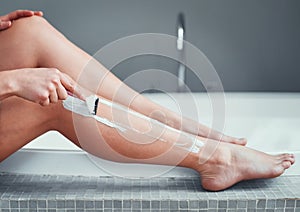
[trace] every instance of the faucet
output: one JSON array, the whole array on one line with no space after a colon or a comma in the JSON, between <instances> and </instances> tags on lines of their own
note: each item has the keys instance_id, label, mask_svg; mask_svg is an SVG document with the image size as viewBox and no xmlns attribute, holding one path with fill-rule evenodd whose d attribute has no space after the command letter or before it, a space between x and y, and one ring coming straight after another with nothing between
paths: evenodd
<instances>
[{"instance_id":1,"label":"faucet","mask_svg":"<svg viewBox=\"0 0 300 212\"><path fill-rule=\"evenodd\" d=\"M179 51L179 55L180 59L184 60L184 45L185 27L184 15L183 13L179 13L177 19L177 50ZM179 92L183 92L185 89L185 64L184 66L181 62L179 65L178 72L178 90Z\"/></svg>"}]
</instances>

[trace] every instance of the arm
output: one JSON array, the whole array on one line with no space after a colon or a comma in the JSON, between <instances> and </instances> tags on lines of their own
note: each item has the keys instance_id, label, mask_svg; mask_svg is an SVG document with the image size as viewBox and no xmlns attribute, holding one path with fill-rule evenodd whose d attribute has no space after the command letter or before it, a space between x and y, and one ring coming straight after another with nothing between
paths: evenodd
<instances>
[{"instance_id":1,"label":"arm","mask_svg":"<svg viewBox=\"0 0 300 212\"><path fill-rule=\"evenodd\" d=\"M72 93L82 99L84 98L79 91L75 88L76 84L71 78L57 70L52 68L27 68L23 69L19 69L0 72L0 101L11 96L17 96L32 102L38 103L43 106L49 105L51 103L56 103L60 100L64 100L67 96L67 92Z\"/></svg>"}]
</instances>

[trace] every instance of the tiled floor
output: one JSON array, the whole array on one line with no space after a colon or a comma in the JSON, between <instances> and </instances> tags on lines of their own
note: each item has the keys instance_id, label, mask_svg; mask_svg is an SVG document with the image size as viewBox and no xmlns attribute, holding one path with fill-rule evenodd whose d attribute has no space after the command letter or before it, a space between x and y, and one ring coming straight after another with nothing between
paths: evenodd
<instances>
[{"instance_id":1,"label":"tiled floor","mask_svg":"<svg viewBox=\"0 0 300 212\"><path fill-rule=\"evenodd\" d=\"M207 192L202 189L198 178L163 178L141 179L127 179L111 177L50 176L32 175L15 175L2 173L0 176L0 205L1 211L80 211L181 211L280 211L300 211L300 176L283 176L275 179L265 180L258 180L242 182L227 190L219 192Z\"/></svg>"}]
</instances>

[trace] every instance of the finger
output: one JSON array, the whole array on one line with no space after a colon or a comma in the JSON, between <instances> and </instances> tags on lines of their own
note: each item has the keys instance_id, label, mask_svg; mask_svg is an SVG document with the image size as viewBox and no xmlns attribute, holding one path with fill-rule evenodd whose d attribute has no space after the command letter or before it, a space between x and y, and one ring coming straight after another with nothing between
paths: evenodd
<instances>
[{"instance_id":1,"label":"finger","mask_svg":"<svg viewBox=\"0 0 300 212\"><path fill-rule=\"evenodd\" d=\"M58 96L58 99L61 100L65 100L66 99L68 95L66 89L60 84L58 84L57 92Z\"/></svg>"},{"instance_id":2,"label":"finger","mask_svg":"<svg viewBox=\"0 0 300 212\"><path fill-rule=\"evenodd\" d=\"M43 12L41 11L34 11L34 15L42 17L43 16Z\"/></svg>"},{"instance_id":3,"label":"finger","mask_svg":"<svg viewBox=\"0 0 300 212\"><path fill-rule=\"evenodd\" d=\"M85 101L86 97L82 94L82 92L79 86L77 85L74 90L73 93L74 94L80 99Z\"/></svg>"},{"instance_id":4,"label":"finger","mask_svg":"<svg viewBox=\"0 0 300 212\"><path fill-rule=\"evenodd\" d=\"M50 103L50 101L48 97L46 100L42 101L41 100L39 104L42 106L48 106Z\"/></svg>"},{"instance_id":5,"label":"finger","mask_svg":"<svg viewBox=\"0 0 300 212\"><path fill-rule=\"evenodd\" d=\"M53 91L52 91L49 96L50 102L51 103L57 103L58 101L58 95L56 91L57 90Z\"/></svg>"},{"instance_id":6,"label":"finger","mask_svg":"<svg viewBox=\"0 0 300 212\"><path fill-rule=\"evenodd\" d=\"M70 77L69 76L62 73L61 74L61 80L62 84L66 89L66 90L70 92L79 98L83 100L85 100L85 98L83 94L81 92L79 86L76 86L76 82Z\"/></svg>"},{"instance_id":7,"label":"finger","mask_svg":"<svg viewBox=\"0 0 300 212\"><path fill-rule=\"evenodd\" d=\"M9 19L10 21L18 19L24 17L29 17L34 15L34 12L29 10L17 10L15 11L10 13L5 16L4 16L5 18L3 19L8 21Z\"/></svg>"},{"instance_id":8,"label":"finger","mask_svg":"<svg viewBox=\"0 0 300 212\"><path fill-rule=\"evenodd\" d=\"M0 30L4 30L10 27L11 25L11 21L0 21Z\"/></svg>"}]
</instances>

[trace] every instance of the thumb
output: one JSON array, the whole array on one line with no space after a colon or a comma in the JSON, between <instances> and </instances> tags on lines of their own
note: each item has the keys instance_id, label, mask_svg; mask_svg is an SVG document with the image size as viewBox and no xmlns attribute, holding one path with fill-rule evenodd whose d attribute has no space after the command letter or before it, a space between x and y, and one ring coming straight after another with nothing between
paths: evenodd
<instances>
[{"instance_id":1,"label":"thumb","mask_svg":"<svg viewBox=\"0 0 300 212\"><path fill-rule=\"evenodd\" d=\"M0 19L0 30L4 30L10 27L11 25L11 21L1 21Z\"/></svg>"}]
</instances>

